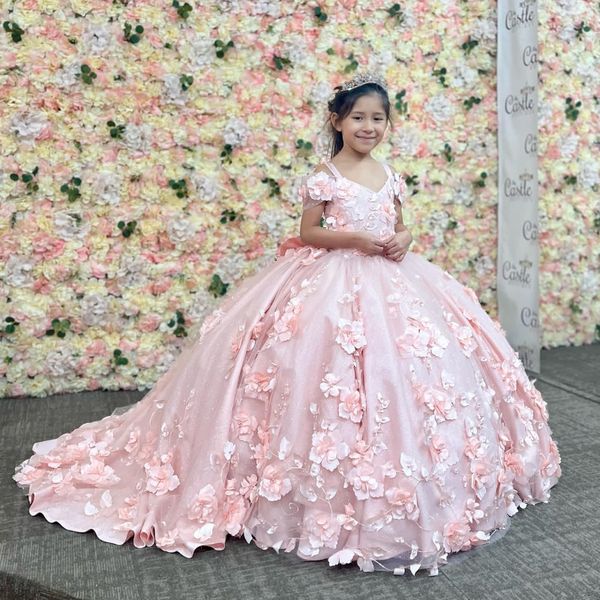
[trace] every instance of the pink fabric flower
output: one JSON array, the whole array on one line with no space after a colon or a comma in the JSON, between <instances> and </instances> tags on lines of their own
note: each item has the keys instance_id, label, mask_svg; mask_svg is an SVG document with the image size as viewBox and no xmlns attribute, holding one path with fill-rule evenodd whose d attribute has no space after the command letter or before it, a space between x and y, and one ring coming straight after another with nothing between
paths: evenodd
<instances>
[{"instance_id":1,"label":"pink fabric flower","mask_svg":"<svg viewBox=\"0 0 600 600\"><path fill-rule=\"evenodd\" d=\"M244 393L246 397L267 401L271 392L275 386L276 379L271 369L270 369L265 372L253 372L246 376L244 388Z\"/></svg>"},{"instance_id":2,"label":"pink fabric flower","mask_svg":"<svg viewBox=\"0 0 600 600\"><path fill-rule=\"evenodd\" d=\"M250 442L254 435L258 426L257 420L255 416L250 416L245 413L240 413L234 416L234 422L238 439L245 442Z\"/></svg>"},{"instance_id":3,"label":"pink fabric flower","mask_svg":"<svg viewBox=\"0 0 600 600\"><path fill-rule=\"evenodd\" d=\"M252 474L244 478L241 483L239 492L242 496L251 500L257 484L258 479L256 475Z\"/></svg>"},{"instance_id":4,"label":"pink fabric flower","mask_svg":"<svg viewBox=\"0 0 600 600\"><path fill-rule=\"evenodd\" d=\"M180 481L173 468L170 462L172 458L171 452L164 454L155 453L151 460L143 465L146 472L146 490L158 495L162 495L174 490L179 486Z\"/></svg>"},{"instance_id":5,"label":"pink fabric flower","mask_svg":"<svg viewBox=\"0 0 600 600\"><path fill-rule=\"evenodd\" d=\"M465 444L464 451L465 456L473 460L483 455L485 451L486 445L486 439L476 435L468 436Z\"/></svg>"},{"instance_id":6,"label":"pink fabric flower","mask_svg":"<svg viewBox=\"0 0 600 600\"><path fill-rule=\"evenodd\" d=\"M449 451L446 442L443 437L435 433L432 437L430 447L430 452L434 461L438 463L441 463L447 460L449 456Z\"/></svg>"},{"instance_id":7,"label":"pink fabric flower","mask_svg":"<svg viewBox=\"0 0 600 600\"><path fill-rule=\"evenodd\" d=\"M42 478L46 475L46 471L34 467L28 464L26 464L15 474L14 478L19 484L26 485L30 485L37 480Z\"/></svg>"},{"instance_id":8,"label":"pink fabric flower","mask_svg":"<svg viewBox=\"0 0 600 600\"><path fill-rule=\"evenodd\" d=\"M137 427L129 432L129 438L127 443L124 447L124 450L129 453L133 452L138 449L140 431Z\"/></svg>"},{"instance_id":9,"label":"pink fabric flower","mask_svg":"<svg viewBox=\"0 0 600 600\"><path fill-rule=\"evenodd\" d=\"M340 529L340 525L334 515L325 511L320 511L309 515L303 522L304 529L303 536L308 536L308 545L305 541L301 544L300 549L303 553L315 556L322 547L336 548L338 537Z\"/></svg>"},{"instance_id":10,"label":"pink fabric flower","mask_svg":"<svg viewBox=\"0 0 600 600\"><path fill-rule=\"evenodd\" d=\"M510 469L516 476L520 476L524 474L524 466L522 457L520 455L513 452L507 451L504 456L504 465L506 469Z\"/></svg>"},{"instance_id":11,"label":"pink fabric flower","mask_svg":"<svg viewBox=\"0 0 600 600\"><path fill-rule=\"evenodd\" d=\"M243 527L243 522L247 509L246 503L241 495L237 494L232 496L228 496L224 509L225 529L231 535L237 535Z\"/></svg>"},{"instance_id":12,"label":"pink fabric flower","mask_svg":"<svg viewBox=\"0 0 600 600\"><path fill-rule=\"evenodd\" d=\"M362 419L363 415L363 411L360 398L360 394L358 390L344 390L341 395L338 410L339 416L346 419L350 419L352 422L359 423Z\"/></svg>"},{"instance_id":13,"label":"pink fabric flower","mask_svg":"<svg viewBox=\"0 0 600 600\"><path fill-rule=\"evenodd\" d=\"M375 475L375 468L367 461L363 460L348 473L347 479L353 490L358 500L365 500L371 497L373 498L382 497L384 492L383 487L383 482L378 480Z\"/></svg>"},{"instance_id":14,"label":"pink fabric flower","mask_svg":"<svg viewBox=\"0 0 600 600\"><path fill-rule=\"evenodd\" d=\"M488 489L485 485L490 482L491 478L490 475L491 469L488 463L482 459L471 462L470 470L471 468L470 482L471 486L479 500L487 494Z\"/></svg>"},{"instance_id":15,"label":"pink fabric flower","mask_svg":"<svg viewBox=\"0 0 600 600\"><path fill-rule=\"evenodd\" d=\"M454 398L445 391L438 388L430 387L425 387L422 392L421 398L423 402L433 413L437 421L440 422L447 420L452 420L457 418Z\"/></svg>"},{"instance_id":16,"label":"pink fabric flower","mask_svg":"<svg viewBox=\"0 0 600 600\"><path fill-rule=\"evenodd\" d=\"M432 324L426 316L421 319L409 317L410 322L402 336L396 339L397 346L403 356L416 356L422 358L426 358L431 356L442 357L448 345L449 341L433 323Z\"/></svg>"},{"instance_id":17,"label":"pink fabric flower","mask_svg":"<svg viewBox=\"0 0 600 600\"><path fill-rule=\"evenodd\" d=\"M312 445L309 456L309 459L313 462L320 465L327 470L332 471L339 465L341 459L347 457L350 451L350 447L344 442L339 431L333 429L332 431L318 432L313 433L312 438Z\"/></svg>"},{"instance_id":18,"label":"pink fabric flower","mask_svg":"<svg viewBox=\"0 0 600 600\"><path fill-rule=\"evenodd\" d=\"M351 504L347 503L344 507L344 513L336 516L337 521L342 527L344 529L349 531L353 529L358 523L354 517L355 511Z\"/></svg>"},{"instance_id":19,"label":"pink fabric flower","mask_svg":"<svg viewBox=\"0 0 600 600\"><path fill-rule=\"evenodd\" d=\"M334 373L327 373L324 377L320 384L320 389L323 393L326 398L333 397L338 397L340 394L341 386L336 385L341 381L341 377L336 376Z\"/></svg>"},{"instance_id":20,"label":"pink fabric flower","mask_svg":"<svg viewBox=\"0 0 600 600\"><path fill-rule=\"evenodd\" d=\"M419 399L428 409L432 411L437 422L448 421L456 418L456 413L455 400L453 396L444 390L436 386L429 386L418 383L413 383L413 388Z\"/></svg>"},{"instance_id":21,"label":"pink fabric flower","mask_svg":"<svg viewBox=\"0 0 600 600\"><path fill-rule=\"evenodd\" d=\"M280 470L271 463L264 468L261 478L259 488L259 495L264 497L270 501L276 501L280 499L291 491L291 482L289 478L283 476Z\"/></svg>"},{"instance_id":22,"label":"pink fabric flower","mask_svg":"<svg viewBox=\"0 0 600 600\"><path fill-rule=\"evenodd\" d=\"M176 543L179 538L179 532L177 528L173 528L175 529L167 531L164 535L156 537L156 546L164 550L175 550Z\"/></svg>"},{"instance_id":23,"label":"pink fabric flower","mask_svg":"<svg viewBox=\"0 0 600 600\"><path fill-rule=\"evenodd\" d=\"M111 467L105 464L100 460L90 457L90 462L81 466L79 471L73 471L73 478L82 483L97 487L103 487L116 484L121 479L116 475Z\"/></svg>"},{"instance_id":24,"label":"pink fabric flower","mask_svg":"<svg viewBox=\"0 0 600 600\"><path fill-rule=\"evenodd\" d=\"M350 321L341 317L338 322L338 334L335 341L340 344L345 351L350 354L367 345L367 341L364 334L362 321L358 320Z\"/></svg>"},{"instance_id":25,"label":"pink fabric flower","mask_svg":"<svg viewBox=\"0 0 600 600\"><path fill-rule=\"evenodd\" d=\"M472 498L468 498L466 502L465 517L469 523L476 523L485 516L484 511L480 509L480 505L476 500Z\"/></svg>"},{"instance_id":26,"label":"pink fabric flower","mask_svg":"<svg viewBox=\"0 0 600 600\"><path fill-rule=\"evenodd\" d=\"M188 507L188 519L195 520L202 524L214 521L217 515L218 507L218 503L215 490L211 484L207 484L194 496L193 500Z\"/></svg>"},{"instance_id":27,"label":"pink fabric flower","mask_svg":"<svg viewBox=\"0 0 600 600\"><path fill-rule=\"evenodd\" d=\"M394 508L392 512L394 518L402 519L406 518L410 520L417 520L420 513L417 503L416 495L413 487L406 484L403 484L398 486L390 488L385 492L385 496L388 501Z\"/></svg>"},{"instance_id":28,"label":"pink fabric flower","mask_svg":"<svg viewBox=\"0 0 600 600\"><path fill-rule=\"evenodd\" d=\"M298 303L290 308L289 307L289 303L282 315L277 309L274 314L273 333L275 338L280 341L289 341L298 329L298 316L302 310L302 303Z\"/></svg>"},{"instance_id":29,"label":"pink fabric flower","mask_svg":"<svg viewBox=\"0 0 600 600\"><path fill-rule=\"evenodd\" d=\"M120 519L128 521L132 521L137 516L137 510L139 499L137 496L129 496L124 499L124 505L118 509L118 515Z\"/></svg>"},{"instance_id":30,"label":"pink fabric flower","mask_svg":"<svg viewBox=\"0 0 600 600\"><path fill-rule=\"evenodd\" d=\"M470 357L473 351L477 349L477 344L474 339L472 329L467 326L457 326L453 328L453 332L456 338L459 342L462 350L466 357Z\"/></svg>"},{"instance_id":31,"label":"pink fabric flower","mask_svg":"<svg viewBox=\"0 0 600 600\"><path fill-rule=\"evenodd\" d=\"M313 201L319 202L332 200L335 189L335 180L324 171L320 171L310 176L306 180L306 188Z\"/></svg>"},{"instance_id":32,"label":"pink fabric flower","mask_svg":"<svg viewBox=\"0 0 600 600\"><path fill-rule=\"evenodd\" d=\"M444 524L443 535L443 539L444 547L447 552L457 552L462 549L466 549L470 547L470 543L469 539L470 535L470 528L466 518L462 515L461 519Z\"/></svg>"},{"instance_id":33,"label":"pink fabric flower","mask_svg":"<svg viewBox=\"0 0 600 600\"><path fill-rule=\"evenodd\" d=\"M518 378L520 371L520 365L515 361L514 357L510 360L504 360L499 366L499 371L501 376L507 387L511 391L516 391Z\"/></svg>"}]
</instances>

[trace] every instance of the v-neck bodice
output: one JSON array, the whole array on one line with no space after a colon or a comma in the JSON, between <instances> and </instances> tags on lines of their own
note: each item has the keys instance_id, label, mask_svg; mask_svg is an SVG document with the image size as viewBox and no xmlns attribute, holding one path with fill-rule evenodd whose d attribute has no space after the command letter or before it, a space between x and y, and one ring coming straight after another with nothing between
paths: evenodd
<instances>
[{"instance_id":1,"label":"v-neck bodice","mask_svg":"<svg viewBox=\"0 0 600 600\"><path fill-rule=\"evenodd\" d=\"M304 207L308 208L326 201L323 209L324 225L327 229L343 231L368 231L381 239L386 239L394 234L397 215L394 200L398 186L394 174L387 164L382 163L389 177L379 191L375 191L342 175L332 162L326 161L322 164L330 169L316 172L306 178L302 191Z\"/></svg>"},{"instance_id":2,"label":"v-neck bodice","mask_svg":"<svg viewBox=\"0 0 600 600\"><path fill-rule=\"evenodd\" d=\"M382 186L378 191L373 190L365 185L350 179L341 174L337 168L332 161L326 161L325 164L332 172L336 177L343 179L363 188L373 194L379 194L385 190L389 183L392 177L392 173L390 169L387 164L383 163L382 164L387 175L386 180Z\"/></svg>"}]
</instances>

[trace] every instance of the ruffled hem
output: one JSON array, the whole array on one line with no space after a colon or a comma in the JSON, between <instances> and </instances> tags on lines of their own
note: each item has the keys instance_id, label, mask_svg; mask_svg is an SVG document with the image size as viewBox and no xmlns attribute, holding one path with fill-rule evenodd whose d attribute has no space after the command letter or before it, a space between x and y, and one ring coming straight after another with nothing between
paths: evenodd
<instances>
[{"instance_id":1,"label":"ruffled hem","mask_svg":"<svg viewBox=\"0 0 600 600\"><path fill-rule=\"evenodd\" d=\"M419 557L419 552L397 554L391 553L387 556L375 556L373 552L354 548L344 548L327 557L312 558L296 552L294 556L304 561L312 561L327 560L330 567L355 563L361 572L387 572L396 575L413 575L427 571L429 576L438 576L439 567L456 564L472 556L474 551L498 541L504 537L511 525L510 518L528 506L550 502L550 490L558 482L558 478L552 478L553 482L547 490L545 499L523 502L515 491L517 502L510 505L506 510L504 521L487 530L479 530L479 541L471 544L467 550L448 551L442 548L436 553ZM278 555L283 547L285 554L291 554L297 546L297 539L292 539L287 542L278 542L275 546L259 542L247 527L243 526L238 534L229 534L224 531L219 535L212 535L210 540L199 542L195 540L181 545L162 545L157 542L155 525L145 520L139 528L124 528L118 531L111 527L109 534L105 528L89 527L78 527L68 520L49 517L45 508L30 510L35 502L35 493L29 494L25 489L30 487L17 482L17 486L28 496L30 503L29 513L34 516L40 513L49 523L57 523L67 530L82 533L91 531L102 541L122 546L131 539L134 546L140 548L156 546L160 550L171 553L178 553L187 558L192 558L196 549L205 547L220 551L225 549L227 537L242 538L263 550L274 550Z\"/></svg>"}]
</instances>

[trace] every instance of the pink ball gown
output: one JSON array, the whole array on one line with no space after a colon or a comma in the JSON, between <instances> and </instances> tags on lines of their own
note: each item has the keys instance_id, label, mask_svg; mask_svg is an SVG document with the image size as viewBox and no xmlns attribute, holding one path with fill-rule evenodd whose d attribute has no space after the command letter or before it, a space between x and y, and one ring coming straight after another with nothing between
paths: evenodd
<instances>
[{"instance_id":1,"label":"pink ball gown","mask_svg":"<svg viewBox=\"0 0 600 600\"><path fill-rule=\"evenodd\" d=\"M559 453L548 424L547 405L529 378L499 324L485 313L473 291L418 254L409 252L401 262L351 249L326 249L305 245L295 237L283 244L275 261L248 278L207 317L168 370L139 402L50 440L33 444L34 454L15 468L14 480L28 493L29 511L78 533L93 530L100 540L121 545L131 538L136 547L152 546L190 558L199 545L223 550L228 534L280 552L293 552L305 560L327 559L330 566L355 562L363 572L377 569L414 575L421 569L435 576L451 555L490 542L491 535L506 529L517 508L547 501L561 474ZM406 182L386 164L387 182L378 192L346 178L328 161L330 171L305 175L300 190L304 208L323 202L326 227L338 231L367 230L384 240L395 231L394 197L406 202Z\"/></svg>"}]
</instances>

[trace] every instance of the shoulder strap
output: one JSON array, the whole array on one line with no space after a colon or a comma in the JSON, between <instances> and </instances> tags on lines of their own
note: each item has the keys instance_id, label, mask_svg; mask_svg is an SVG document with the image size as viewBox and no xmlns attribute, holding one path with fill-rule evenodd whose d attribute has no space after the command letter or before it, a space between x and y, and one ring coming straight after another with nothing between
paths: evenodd
<instances>
[{"instance_id":1,"label":"shoulder strap","mask_svg":"<svg viewBox=\"0 0 600 600\"><path fill-rule=\"evenodd\" d=\"M341 177L341 175L337 168L335 166L331 161L326 161L325 164L332 172L336 178Z\"/></svg>"},{"instance_id":2,"label":"shoulder strap","mask_svg":"<svg viewBox=\"0 0 600 600\"><path fill-rule=\"evenodd\" d=\"M383 162L382 164L389 178L391 178L393 174L390 167L389 167L387 163Z\"/></svg>"}]
</instances>

